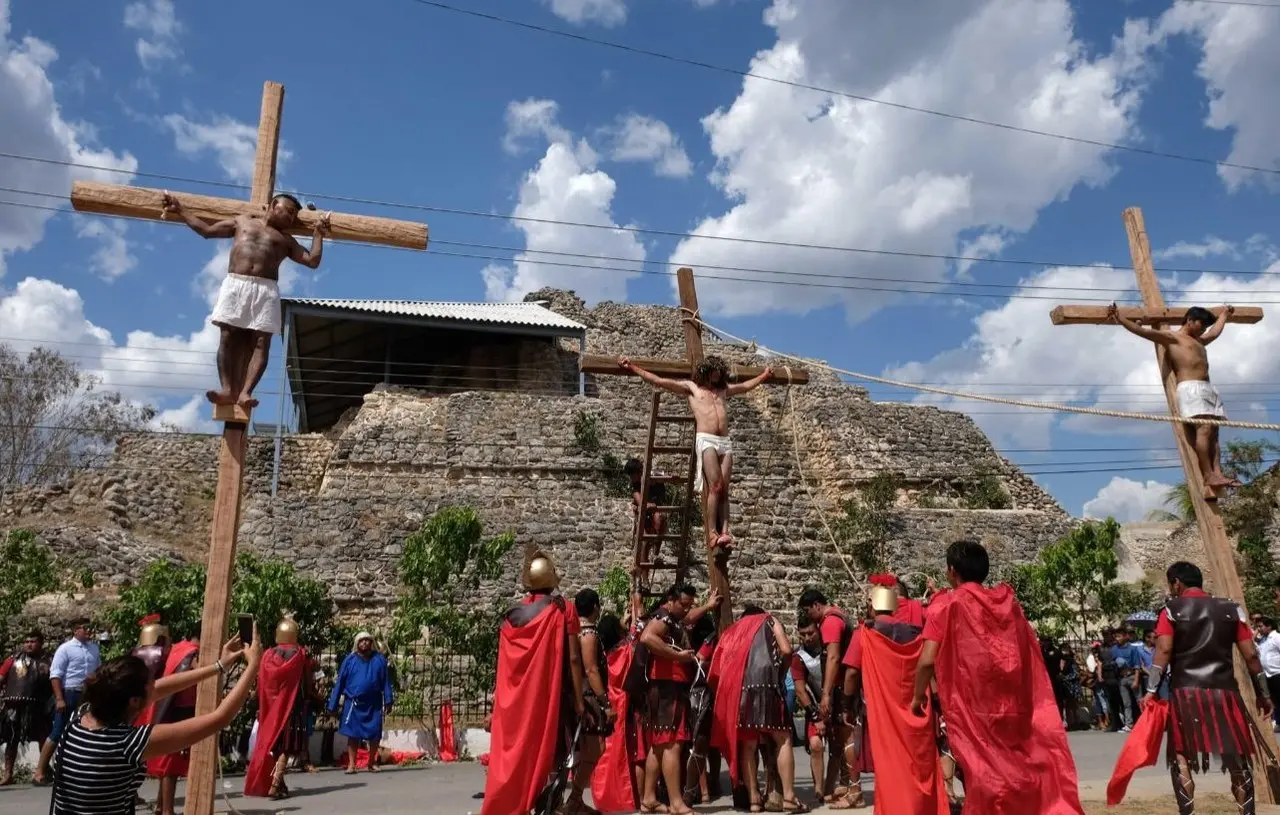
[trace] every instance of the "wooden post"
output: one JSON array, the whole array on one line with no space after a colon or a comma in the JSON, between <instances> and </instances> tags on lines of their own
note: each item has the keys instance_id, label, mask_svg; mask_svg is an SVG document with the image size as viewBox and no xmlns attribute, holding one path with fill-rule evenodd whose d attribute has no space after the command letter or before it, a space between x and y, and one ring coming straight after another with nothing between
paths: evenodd
<instances>
[{"instance_id":1,"label":"wooden post","mask_svg":"<svg viewBox=\"0 0 1280 815\"><path fill-rule=\"evenodd\" d=\"M1213 579L1216 593L1238 602L1247 615L1242 582L1236 568L1232 543L1226 532L1217 503L1205 501L1205 487L1195 451L1185 434L1183 425L1175 423L1171 426L1186 477L1208 563L1206 570ZM1141 209L1129 207L1123 214L1138 289L1143 301L1142 309L1122 308L1128 317L1153 326L1180 320L1187 309L1166 307L1152 263L1150 246ZM1257 713L1252 678L1242 660L1236 658L1234 662L1235 677L1248 710L1274 754L1275 748L1272 724ZM1106 324L1109 320L1105 308L1089 306L1058 306L1050 315L1057 325L1083 324ZM1170 413L1177 416L1176 379L1167 360L1166 347L1155 344L1157 362ZM1269 804L1276 802L1277 791L1270 788L1266 773L1257 774L1256 793L1258 801ZM1229 321L1239 323L1256 323L1262 319L1262 309L1244 307L1236 309Z\"/></svg>"},{"instance_id":2,"label":"wooden post","mask_svg":"<svg viewBox=\"0 0 1280 815\"><path fill-rule=\"evenodd\" d=\"M217 491L215 495L205 597L202 616L199 664L210 666L218 657L228 632L227 622L230 608L231 582L237 545L237 537L242 501L243 468L248 436L246 423L228 422L224 426L219 452ZM214 811L215 783L219 758L218 739L214 736L192 746L184 812L194 814L209 815ZM214 676L198 685L195 715L203 715L216 709L221 695L221 676Z\"/></svg>"},{"instance_id":3,"label":"wooden post","mask_svg":"<svg viewBox=\"0 0 1280 815\"><path fill-rule=\"evenodd\" d=\"M214 419L225 423L221 441L201 635L200 663L211 664L218 656L227 633L237 534L242 506L242 479L250 413L234 405L214 408ZM248 201L184 194L176 195L187 213L206 220L217 221L264 214L274 194L284 90L280 83L264 83L252 185ZM173 222L178 219L166 219L162 203L166 191L127 186L74 182L70 200L77 211ZM428 238L427 225L381 218L332 212L327 237L425 250ZM189 815L212 815L218 759L217 738L208 738L192 747L185 811ZM219 702L220 684L215 678L198 685L196 715L212 712ZM290 233L309 235L324 214L303 209ZM258 621L261 626L275 621Z\"/></svg>"}]
</instances>

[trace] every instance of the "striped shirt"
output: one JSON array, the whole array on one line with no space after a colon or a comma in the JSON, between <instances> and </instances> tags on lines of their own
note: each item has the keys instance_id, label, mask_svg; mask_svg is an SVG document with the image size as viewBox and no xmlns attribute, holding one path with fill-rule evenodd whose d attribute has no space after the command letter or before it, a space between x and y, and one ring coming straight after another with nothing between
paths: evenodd
<instances>
[{"instance_id":1,"label":"striped shirt","mask_svg":"<svg viewBox=\"0 0 1280 815\"><path fill-rule=\"evenodd\" d=\"M99 730L88 730L77 721L69 725L56 754L55 815L133 815L136 793L144 778L143 755L151 735L151 726L116 725Z\"/></svg>"}]
</instances>

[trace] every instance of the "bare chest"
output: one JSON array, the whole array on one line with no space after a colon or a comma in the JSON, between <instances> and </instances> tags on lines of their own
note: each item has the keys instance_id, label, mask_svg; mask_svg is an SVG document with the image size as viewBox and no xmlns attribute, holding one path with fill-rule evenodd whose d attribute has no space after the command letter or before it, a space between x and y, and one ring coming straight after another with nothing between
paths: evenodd
<instances>
[{"instance_id":1,"label":"bare chest","mask_svg":"<svg viewBox=\"0 0 1280 815\"><path fill-rule=\"evenodd\" d=\"M232 251L244 259L267 265L277 266L289 254L290 240L286 235L257 219L246 219L239 224Z\"/></svg>"}]
</instances>

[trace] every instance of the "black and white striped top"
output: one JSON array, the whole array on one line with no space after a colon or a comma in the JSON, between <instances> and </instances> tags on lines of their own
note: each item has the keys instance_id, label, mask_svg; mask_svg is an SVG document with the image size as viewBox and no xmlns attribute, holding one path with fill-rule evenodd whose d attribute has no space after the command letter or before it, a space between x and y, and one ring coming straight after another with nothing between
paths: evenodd
<instances>
[{"instance_id":1,"label":"black and white striped top","mask_svg":"<svg viewBox=\"0 0 1280 815\"><path fill-rule=\"evenodd\" d=\"M55 774L54 815L133 815L136 792L145 777L143 755L151 735L151 726L116 725L99 730L86 729L77 720L68 727L58 748Z\"/></svg>"}]
</instances>

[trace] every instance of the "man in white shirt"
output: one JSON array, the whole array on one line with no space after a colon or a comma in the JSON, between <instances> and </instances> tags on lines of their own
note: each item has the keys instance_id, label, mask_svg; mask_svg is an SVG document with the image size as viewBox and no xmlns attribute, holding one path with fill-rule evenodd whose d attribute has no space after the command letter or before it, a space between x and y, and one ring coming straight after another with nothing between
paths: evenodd
<instances>
[{"instance_id":1,"label":"man in white shirt","mask_svg":"<svg viewBox=\"0 0 1280 815\"><path fill-rule=\"evenodd\" d=\"M1259 656L1268 687L1272 692L1274 699L1276 691L1280 691L1280 632L1276 632L1274 619L1264 615L1259 615L1255 624L1255 630L1259 637L1257 647Z\"/></svg>"},{"instance_id":2,"label":"man in white shirt","mask_svg":"<svg viewBox=\"0 0 1280 815\"><path fill-rule=\"evenodd\" d=\"M57 648L51 663L50 676L56 707L56 712L51 736L42 749L39 764L34 775L35 784L43 784L48 770L48 765L57 743L79 704L86 680L97 670L101 663L99 647L93 638L93 629L87 617L72 621L73 636Z\"/></svg>"}]
</instances>

